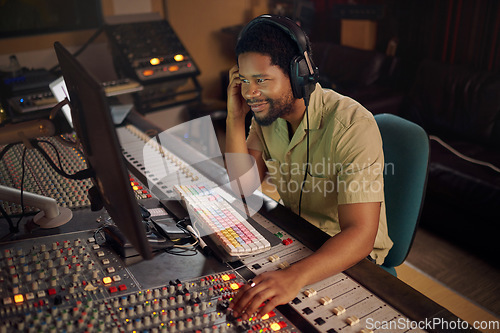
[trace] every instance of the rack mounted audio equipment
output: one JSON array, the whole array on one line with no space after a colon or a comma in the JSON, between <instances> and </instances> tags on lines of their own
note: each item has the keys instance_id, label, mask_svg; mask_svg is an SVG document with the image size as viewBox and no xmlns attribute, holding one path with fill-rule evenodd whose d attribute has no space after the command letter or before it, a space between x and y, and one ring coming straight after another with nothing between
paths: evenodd
<instances>
[{"instance_id":1,"label":"rack mounted audio equipment","mask_svg":"<svg viewBox=\"0 0 500 333\"><path fill-rule=\"evenodd\" d=\"M142 113L166 107L198 100L201 98L201 88L196 79L200 72L192 57L187 50L168 21L161 19L157 14L142 14L111 17L107 18L107 23L105 29L112 50L114 66L117 74L122 77L132 77L144 85L144 90L134 95L136 107Z\"/></svg>"}]
</instances>

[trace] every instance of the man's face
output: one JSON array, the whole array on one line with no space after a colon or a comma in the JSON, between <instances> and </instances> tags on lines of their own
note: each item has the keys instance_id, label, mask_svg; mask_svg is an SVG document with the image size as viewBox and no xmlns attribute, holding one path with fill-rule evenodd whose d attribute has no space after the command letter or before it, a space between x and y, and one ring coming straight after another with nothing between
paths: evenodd
<instances>
[{"instance_id":1,"label":"man's face","mask_svg":"<svg viewBox=\"0 0 500 333\"><path fill-rule=\"evenodd\" d=\"M267 126L274 122L277 118L283 118L292 112L295 99L292 92L290 82L288 77L277 65L271 65L271 60L270 56L265 55L253 52L248 52L239 55L238 60L240 77L242 82L241 87L242 95L246 100L254 114L255 119L257 123L263 126Z\"/></svg>"}]
</instances>

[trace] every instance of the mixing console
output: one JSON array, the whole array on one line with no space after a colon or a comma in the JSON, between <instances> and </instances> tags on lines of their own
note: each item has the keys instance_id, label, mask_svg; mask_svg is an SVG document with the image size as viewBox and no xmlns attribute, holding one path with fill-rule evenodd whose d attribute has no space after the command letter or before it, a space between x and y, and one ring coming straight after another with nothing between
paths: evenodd
<instances>
[{"instance_id":1,"label":"mixing console","mask_svg":"<svg viewBox=\"0 0 500 333\"><path fill-rule=\"evenodd\" d=\"M20 144L11 148L6 154L0 162L0 184L10 187L20 189L22 184L25 191L47 196L56 199L59 205L63 207L74 208L90 207L90 203L87 197L87 191L92 185L91 180L71 180L60 175L55 171L38 151L34 149L26 149L25 162L24 182L22 183L23 177L22 159L24 146ZM62 143L53 137L49 138L40 138L51 143L57 150L60 156L63 169L66 173L71 174L87 168L86 162L83 157L77 150ZM19 214L22 210L19 205L5 202L1 203L8 214ZM57 157L55 151L49 144L41 143L41 145L52 159L57 163ZM26 212L36 211L36 208L26 207ZM0 151L5 147L0 146Z\"/></svg>"},{"instance_id":2,"label":"mixing console","mask_svg":"<svg viewBox=\"0 0 500 333\"><path fill-rule=\"evenodd\" d=\"M258 320L254 318L245 321L233 319L225 310L233 295L245 281L236 271L230 270L211 275L181 281L177 280L154 286L144 286L139 283L117 255L108 249L97 244L91 231L42 238L31 242L17 242L0 246L0 286L0 332L133 332L256 332L260 330L287 332L298 332L293 324L276 310Z\"/></svg>"},{"instance_id":3,"label":"mixing console","mask_svg":"<svg viewBox=\"0 0 500 333\"><path fill-rule=\"evenodd\" d=\"M94 231L83 231L0 244L0 332L183 332L327 332L371 332L370 322L391 323L411 320L349 275L341 273L303 288L294 300L259 320L255 318L245 321L235 319L225 311L232 296L247 279L262 273L285 268L311 254L312 250L291 234L259 213L251 217L260 226L280 239L279 243L266 252L244 257L230 267L198 253L195 260L160 252L152 261L129 265L105 244L98 244ZM149 137L134 127L117 129L125 157L138 177L153 180L156 170L151 174L144 169L144 147L146 143L153 145L154 151L167 159L169 169L176 181L171 184L167 181L154 189L161 195L175 197L172 186L178 184L216 184L165 147L152 144ZM7 153L8 158L2 161L2 168L19 168L19 162ZM2 182L9 181L12 186L19 186L19 180L2 170ZM139 191L147 190L137 178L131 178L131 184ZM31 157L30 170L35 168L37 157ZM36 180L37 186L46 185L49 181ZM38 171L40 179L49 168ZM67 193L75 190L66 188L58 190ZM85 164L80 157L78 169ZM416 328L410 332L421 332Z\"/></svg>"},{"instance_id":4,"label":"mixing console","mask_svg":"<svg viewBox=\"0 0 500 333\"><path fill-rule=\"evenodd\" d=\"M22 180L24 191L35 193L56 199L59 206L74 209L89 208L90 204L87 194L88 189L93 186L91 180L72 180L64 177L57 173L36 149L26 149L24 180L23 179L22 157L24 146L20 144L11 148L0 161L0 184L10 187L20 189ZM87 165L84 158L78 150L63 143L55 137L39 138L49 142L40 144L52 159L57 163L57 156L51 145L58 151L63 169L66 173L71 174L86 169ZM140 181L131 176L130 180L137 199L144 199L152 196L147 189ZM9 215L21 214L22 210L20 205L3 201L1 205ZM35 212L39 209L32 207L25 207L25 213ZM64 140L73 139L68 135L64 135ZM0 152L6 146L0 145Z\"/></svg>"},{"instance_id":5,"label":"mixing console","mask_svg":"<svg viewBox=\"0 0 500 333\"><path fill-rule=\"evenodd\" d=\"M217 187L216 183L206 177L179 156L175 154L132 125L128 125L125 127L121 127L116 130L121 144L124 156L131 168L135 170L138 178L145 184L148 184L149 190L160 199L180 199L174 190L174 185L206 185L211 188Z\"/></svg>"}]
</instances>

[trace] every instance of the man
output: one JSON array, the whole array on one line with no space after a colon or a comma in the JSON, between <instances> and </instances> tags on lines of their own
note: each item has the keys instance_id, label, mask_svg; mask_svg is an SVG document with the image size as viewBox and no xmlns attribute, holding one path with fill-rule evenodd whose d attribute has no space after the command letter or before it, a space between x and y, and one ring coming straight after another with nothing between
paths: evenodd
<instances>
[{"instance_id":1,"label":"man","mask_svg":"<svg viewBox=\"0 0 500 333\"><path fill-rule=\"evenodd\" d=\"M238 64L231 69L228 90L228 105L226 153L248 154L254 158L262 182L266 173L277 188L284 205L332 236L315 253L283 270L264 273L256 277L251 284L242 287L229 307L235 316L247 319L256 312L259 318L278 305L291 301L305 285L311 284L338 273L348 268L367 257L379 264L383 263L384 258L392 245L387 233L383 189L383 157L381 137L372 115L357 102L330 90L326 90L314 82L309 97L307 83L302 96L294 90L291 61L302 60L303 53L295 28L281 18L270 17L253 20L240 36L236 48ZM250 110L254 115L249 135L245 139L245 116ZM252 181L241 177L242 186L248 186ZM305 67L311 68L312 59L306 59Z\"/></svg>"}]
</instances>

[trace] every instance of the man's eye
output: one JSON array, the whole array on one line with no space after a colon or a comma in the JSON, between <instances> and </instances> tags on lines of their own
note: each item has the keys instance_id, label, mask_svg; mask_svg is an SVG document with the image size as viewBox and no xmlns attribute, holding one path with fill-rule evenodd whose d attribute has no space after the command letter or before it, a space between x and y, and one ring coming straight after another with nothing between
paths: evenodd
<instances>
[{"instance_id":1,"label":"man's eye","mask_svg":"<svg viewBox=\"0 0 500 333\"><path fill-rule=\"evenodd\" d=\"M249 80L245 79L240 79L242 83L249 83Z\"/></svg>"},{"instance_id":2,"label":"man's eye","mask_svg":"<svg viewBox=\"0 0 500 333\"><path fill-rule=\"evenodd\" d=\"M257 79L257 82L259 83L263 83L267 80L265 79Z\"/></svg>"}]
</instances>

